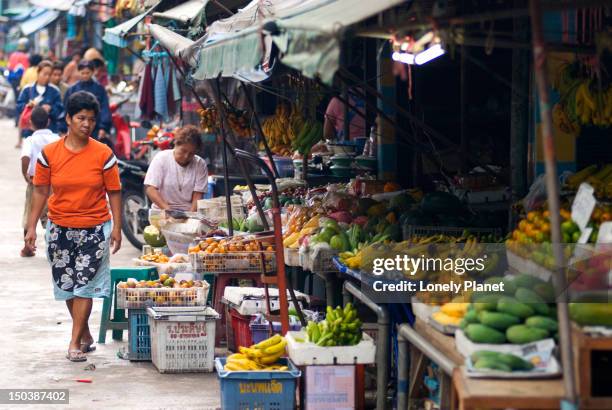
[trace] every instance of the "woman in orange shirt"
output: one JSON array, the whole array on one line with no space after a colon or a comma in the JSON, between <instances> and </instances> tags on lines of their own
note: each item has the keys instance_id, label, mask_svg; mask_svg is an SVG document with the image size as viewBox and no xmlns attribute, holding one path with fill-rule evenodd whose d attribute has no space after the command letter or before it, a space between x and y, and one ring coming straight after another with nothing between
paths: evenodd
<instances>
[{"instance_id":1,"label":"woman in orange shirt","mask_svg":"<svg viewBox=\"0 0 612 410\"><path fill-rule=\"evenodd\" d=\"M66 106L67 135L59 140L46 146L38 157L34 180L33 201L25 241L30 250L35 250L37 222L48 198L48 221L46 235L48 260L51 264L55 298L66 302L73 321L72 333L66 358L72 361L87 361L85 353L93 350L93 340L88 324L93 297L108 297L110 292L110 247L113 254L119 250L121 243L121 190L117 161L110 148L90 137L99 109L97 99L89 92L77 92L68 99Z\"/></svg>"}]
</instances>

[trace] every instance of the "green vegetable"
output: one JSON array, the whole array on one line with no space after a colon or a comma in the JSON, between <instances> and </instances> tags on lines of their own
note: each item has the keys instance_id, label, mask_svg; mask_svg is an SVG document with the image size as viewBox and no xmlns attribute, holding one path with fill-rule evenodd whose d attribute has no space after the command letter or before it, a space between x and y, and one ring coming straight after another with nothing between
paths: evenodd
<instances>
[{"instance_id":1,"label":"green vegetable","mask_svg":"<svg viewBox=\"0 0 612 410\"><path fill-rule=\"evenodd\" d=\"M482 350L481 350L474 352L470 357L470 358L473 364L482 358L487 358L498 359L501 355L502 353L494 351Z\"/></svg>"},{"instance_id":2,"label":"green vegetable","mask_svg":"<svg viewBox=\"0 0 612 410\"><path fill-rule=\"evenodd\" d=\"M497 310L500 312L507 313L523 319L528 317L534 315L534 310L530 306L520 302L513 298L504 296L499 299L497 306Z\"/></svg>"},{"instance_id":3,"label":"green vegetable","mask_svg":"<svg viewBox=\"0 0 612 410\"><path fill-rule=\"evenodd\" d=\"M477 311L472 309L467 311L463 318L468 324L471 323L477 323L478 321L478 313Z\"/></svg>"},{"instance_id":4,"label":"green vegetable","mask_svg":"<svg viewBox=\"0 0 612 410\"><path fill-rule=\"evenodd\" d=\"M612 303L570 303L569 308L570 318L580 325L607 326L612 326Z\"/></svg>"},{"instance_id":5,"label":"green vegetable","mask_svg":"<svg viewBox=\"0 0 612 410\"><path fill-rule=\"evenodd\" d=\"M558 324L556 320L545 316L533 316L528 318L525 322L526 326L544 329L551 332L556 332L558 329Z\"/></svg>"},{"instance_id":6,"label":"green vegetable","mask_svg":"<svg viewBox=\"0 0 612 410\"><path fill-rule=\"evenodd\" d=\"M488 326L480 324L469 324L465 329L465 333L468 338L472 341L476 343L503 344L506 340L505 335L501 332Z\"/></svg>"},{"instance_id":7,"label":"green vegetable","mask_svg":"<svg viewBox=\"0 0 612 410\"><path fill-rule=\"evenodd\" d=\"M491 294L487 294L489 295L477 296L473 299L473 303L474 309L478 312L485 310L492 311L496 309L500 296Z\"/></svg>"},{"instance_id":8,"label":"green vegetable","mask_svg":"<svg viewBox=\"0 0 612 410\"><path fill-rule=\"evenodd\" d=\"M513 370L522 370L524 371L533 369L533 364L515 355L508 353L501 353L497 360L502 363L507 365Z\"/></svg>"},{"instance_id":9,"label":"green vegetable","mask_svg":"<svg viewBox=\"0 0 612 410\"><path fill-rule=\"evenodd\" d=\"M539 328L531 327L524 325L515 325L510 327L506 331L506 336L508 340L512 343L517 344L522 344L529 343L544 339L548 337L549 333L547 330Z\"/></svg>"},{"instance_id":10,"label":"green vegetable","mask_svg":"<svg viewBox=\"0 0 612 410\"><path fill-rule=\"evenodd\" d=\"M474 363L474 368L479 369L499 370L506 372L511 372L512 368L506 364L492 358L483 357Z\"/></svg>"},{"instance_id":11,"label":"green vegetable","mask_svg":"<svg viewBox=\"0 0 612 410\"><path fill-rule=\"evenodd\" d=\"M539 314L544 315L548 314L549 308L543 299L535 292L530 289L524 288L518 288L516 292L515 297L518 301L529 305L535 312Z\"/></svg>"},{"instance_id":12,"label":"green vegetable","mask_svg":"<svg viewBox=\"0 0 612 410\"><path fill-rule=\"evenodd\" d=\"M340 233L336 235L335 235L331 238L330 243L329 243L332 248L341 252L349 251L350 249L350 245L349 240L345 233Z\"/></svg>"},{"instance_id":13,"label":"green vegetable","mask_svg":"<svg viewBox=\"0 0 612 410\"><path fill-rule=\"evenodd\" d=\"M504 331L509 327L516 324L520 324L520 319L517 317L506 313L486 311L481 311L478 316L479 321L483 324L499 330Z\"/></svg>"}]
</instances>

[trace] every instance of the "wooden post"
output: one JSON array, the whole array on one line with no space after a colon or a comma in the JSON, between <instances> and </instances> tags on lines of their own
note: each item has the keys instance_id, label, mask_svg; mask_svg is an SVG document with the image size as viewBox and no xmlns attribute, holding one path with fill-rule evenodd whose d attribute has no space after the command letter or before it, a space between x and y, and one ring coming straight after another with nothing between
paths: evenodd
<instances>
[{"instance_id":1,"label":"wooden post","mask_svg":"<svg viewBox=\"0 0 612 410\"><path fill-rule=\"evenodd\" d=\"M548 207L550 212L551 234L556 274L554 278L558 295L557 300L557 305L559 328L559 339L561 351L566 402L567 408L576 407L576 398L571 333L568 310L568 299L566 279L563 271L565 263L565 259L562 246L562 240L560 222L560 202L554 143L553 129L546 61L546 52L542 26L542 14L539 0L530 0L530 8L535 75L539 99L540 113L542 121L542 137L546 175L545 173Z\"/></svg>"}]
</instances>

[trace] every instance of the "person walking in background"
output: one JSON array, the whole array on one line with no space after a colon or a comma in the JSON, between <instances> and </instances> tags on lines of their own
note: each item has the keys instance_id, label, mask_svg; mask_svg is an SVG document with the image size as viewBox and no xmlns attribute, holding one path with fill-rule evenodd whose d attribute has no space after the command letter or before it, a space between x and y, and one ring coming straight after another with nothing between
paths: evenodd
<instances>
[{"instance_id":1,"label":"person walking in background","mask_svg":"<svg viewBox=\"0 0 612 410\"><path fill-rule=\"evenodd\" d=\"M29 58L27 53L28 43L27 38L22 38L18 40L17 50L10 54L7 67L9 71L8 80L13 88L15 96L19 96L19 87L23 74L28 67L29 69ZM18 116L16 120L17 123Z\"/></svg>"},{"instance_id":2,"label":"person walking in background","mask_svg":"<svg viewBox=\"0 0 612 410\"><path fill-rule=\"evenodd\" d=\"M40 106L36 106L32 111L31 120L32 128L34 131L32 135L24 140L21 152L21 166L22 174L27 184L24 214L22 223L24 231L24 236L27 232L28 220L31 209L33 186L32 181L35 174L36 162L37 157L45 146L58 140L59 136L47 128L49 123L49 112ZM36 255L29 247L25 246L21 251L21 257L30 257ZM43 228L46 228L47 216L46 203L40 218Z\"/></svg>"},{"instance_id":3,"label":"person walking in background","mask_svg":"<svg viewBox=\"0 0 612 410\"><path fill-rule=\"evenodd\" d=\"M89 92L95 96L99 104L99 110L96 121L95 127L92 133L93 138L103 141L109 139L111 126L112 124L108 96L103 86L98 83L93 79L94 69L93 63L87 60L80 61L78 68L80 76L80 80L66 91L64 98L65 103L75 92L85 91Z\"/></svg>"},{"instance_id":4,"label":"person walking in background","mask_svg":"<svg viewBox=\"0 0 612 410\"><path fill-rule=\"evenodd\" d=\"M16 107L16 112L19 119L26 106L33 107L39 105L47 110L50 118L49 127L53 132L57 132L59 119L63 111L63 107L60 92L55 86L49 84L53 66L51 62L45 60L40 63L37 68L38 74L36 82L25 87L21 92L17 100ZM32 134L32 130L28 129L24 129L20 131L22 139ZM21 138L18 145L21 146Z\"/></svg>"},{"instance_id":5,"label":"person walking in background","mask_svg":"<svg viewBox=\"0 0 612 410\"><path fill-rule=\"evenodd\" d=\"M70 86L74 85L78 80L79 82L80 77L78 69L78 65L82 58L82 52L76 52L72 54L72 57L65 67L63 75L63 81Z\"/></svg>"},{"instance_id":6,"label":"person walking in background","mask_svg":"<svg viewBox=\"0 0 612 410\"><path fill-rule=\"evenodd\" d=\"M48 199L48 220L46 234L47 254L51 267L55 300L64 301L73 320L71 336L66 357L69 361L78 362L87 361L86 353L95 349L92 345L94 341L88 325L94 297L110 297L110 249L115 253L120 249L122 237L121 226L121 188L117 160L109 147L91 138L100 106L93 94L81 91L71 95L66 102L67 135L59 140L44 147L38 157L33 183L32 209L29 217L25 245L33 252L36 248L36 226Z\"/></svg>"},{"instance_id":7,"label":"person walking in background","mask_svg":"<svg viewBox=\"0 0 612 410\"><path fill-rule=\"evenodd\" d=\"M104 88L108 87L110 83L108 73L105 62L101 59L95 59L91 60L93 64L94 68L94 77L98 83L104 87Z\"/></svg>"},{"instance_id":8,"label":"person walking in background","mask_svg":"<svg viewBox=\"0 0 612 410\"><path fill-rule=\"evenodd\" d=\"M51 76L50 81L51 84L57 87L63 100L66 93L69 87L66 83L62 81L63 76L64 66L60 61L53 62L53 67Z\"/></svg>"},{"instance_id":9,"label":"person walking in background","mask_svg":"<svg viewBox=\"0 0 612 410\"><path fill-rule=\"evenodd\" d=\"M29 67L25 71L21 79L20 84L20 90L23 90L25 86L34 83L37 79L38 72L37 67L43 60L41 55L37 54L34 54L29 57Z\"/></svg>"}]
</instances>

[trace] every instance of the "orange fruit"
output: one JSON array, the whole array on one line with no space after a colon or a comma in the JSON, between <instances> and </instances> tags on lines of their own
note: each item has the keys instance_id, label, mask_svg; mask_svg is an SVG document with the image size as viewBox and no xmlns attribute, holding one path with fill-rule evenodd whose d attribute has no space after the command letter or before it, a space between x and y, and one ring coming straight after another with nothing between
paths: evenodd
<instances>
[{"instance_id":1,"label":"orange fruit","mask_svg":"<svg viewBox=\"0 0 612 410\"><path fill-rule=\"evenodd\" d=\"M547 222L545 222L541 224L540 229L544 234L549 234L550 232L550 224Z\"/></svg>"},{"instance_id":2,"label":"orange fruit","mask_svg":"<svg viewBox=\"0 0 612 410\"><path fill-rule=\"evenodd\" d=\"M548 210L543 211L543 214L542 214L544 218L549 218L550 216L550 211Z\"/></svg>"},{"instance_id":3,"label":"orange fruit","mask_svg":"<svg viewBox=\"0 0 612 410\"><path fill-rule=\"evenodd\" d=\"M539 214L535 211L529 211L527 215L527 220L530 222L534 222L538 215Z\"/></svg>"},{"instance_id":4,"label":"orange fruit","mask_svg":"<svg viewBox=\"0 0 612 410\"><path fill-rule=\"evenodd\" d=\"M527 220L524 219L520 221L518 225L518 229L522 232L525 232L525 230L528 224L529 224Z\"/></svg>"}]
</instances>

